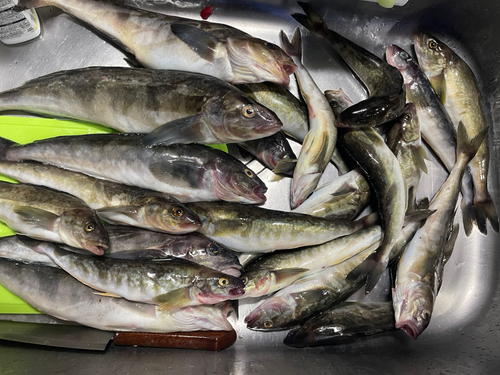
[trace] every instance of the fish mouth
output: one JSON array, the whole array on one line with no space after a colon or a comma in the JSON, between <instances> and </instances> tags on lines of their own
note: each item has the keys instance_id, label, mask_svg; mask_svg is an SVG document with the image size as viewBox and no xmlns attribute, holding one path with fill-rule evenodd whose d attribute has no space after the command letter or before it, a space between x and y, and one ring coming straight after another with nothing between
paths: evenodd
<instances>
[{"instance_id":1,"label":"fish mouth","mask_svg":"<svg viewBox=\"0 0 500 375\"><path fill-rule=\"evenodd\" d=\"M400 329L403 331L413 339L415 340L418 338L419 334L418 329L415 327L414 326L411 321L409 322L404 322L396 324L396 328Z\"/></svg>"},{"instance_id":2,"label":"fish mouth","mask_svg":"<svg viewBox=\"0 0 500 375\"><path fill-rule=\"evenodd\" d=\"M389 64L397 68L396 63L394 59L395 54L396 56L395 46L393 45L386 47L386 59Z\"/></svg>"},{"instance_id":3,"label":"fish mouth","mask_svg":"<svg viewBox=\"0 0 500 375\"><path fill-rule=\"evenodd\" d=\"M101 256L104 255L104 250L108 248L108 246L106 245L91 245L84 247L89 251L93 253L93 254Z\"/></svg>"},{"instance_id":4,"label":"fish mouth","mask_svg":"<svg viewBox=\"0 0 500 375\"><path fill-rule=\"evenodd\" d=\"M258 202L255 203L262 203L266 202L267 198L265 195L268 189L266 186L255 186L253 189L253 195L258 198Z\"/></svg>"},{"instance_id":5,"label":"fish mouth","mask_svg":"<svg viewBox=\"0 0 500 375\"><path fill-rule=\"evenodd\" d=\"M245 291L243 287L237 287L229 290L228 294L233 297L238 296L244 295Z\"/></svg>"}]
</instances>

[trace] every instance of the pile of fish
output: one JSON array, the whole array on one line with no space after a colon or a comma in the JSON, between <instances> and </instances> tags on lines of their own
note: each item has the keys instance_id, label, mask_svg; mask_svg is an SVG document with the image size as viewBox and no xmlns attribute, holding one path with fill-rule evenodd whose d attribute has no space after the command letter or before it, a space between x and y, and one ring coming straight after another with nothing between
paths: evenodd
<instances>
[{"instance_id":1,"label":"pile of fish","mask_svg":"<svg viewBox=\"0 0 500 375\"><path fill-rule=\"evenodd\" d=\"M18 9L52 5L91 25L120 45L134 60L135 68L93 67L58 72L32 80L19 87L0 93L0 113L13 110L102 124L123 133L54 137L23 145L0 138L0 173L18 180L19 184L0 182L0 219L19 234L0 241L0 283L38 309L57 317L102 329L159 332L232 329L227 317L233 308L228 301L267 296L245 319L248 329L267 331L291 329L284 344L299 347L342 343L349 338L368 335L397 328L416 339L428 326L442 279L443 269L452 252L459 228L453 221L460 192L464 231L469 236L475 228L486 235L488 220L495 231L499 229L498 217L487 187L489 157L486 125L474 76L466 63L440 40L420 32L414 37L418 63L399 46L388 46L385 61L331 30L309 4L299 3L305 13L291 15L313 34L330 42L366 90L369 98L354 104L341 89L322 93L302 62L301 32L297 27L291 39L281 31L282 48L225 25L191 20L106 3L80 0L19 0ZM267 187L256 173L232 155L205 145L232 142L262 161L263 165L290 181L290 210L278 211L255 206L265 202ZM450 173L436 196L416 201L421 172L427 173L426 154L420 135ZM392 273L392 301L371 301L389 267ZM326 185L317 185L330 161L337 167L340 176ZM295 72L302 100L297 99L286 88ZM368 301L344 302L360 289L368 294ZM296 157L288 139L303 143Z\"/></svg>"}]
</instances>

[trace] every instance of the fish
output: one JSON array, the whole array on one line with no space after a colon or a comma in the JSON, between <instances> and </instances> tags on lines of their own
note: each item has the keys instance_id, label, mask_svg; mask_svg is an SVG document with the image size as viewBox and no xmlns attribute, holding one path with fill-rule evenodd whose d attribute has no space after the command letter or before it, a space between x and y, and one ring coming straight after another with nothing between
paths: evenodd
<instances>
[{"instance_id":1,"label":"fish","mask_svg":"<svg viewBox=\"0 0 500 375\"><path fill-rule=\"evenodd\" d=\"M382 217L384 232L383 240L379 248L354 271L347 277L355 279L370 270L365 289L368 293L375 285L388 264L390 252L401 231L404 221L406 209L406 186L399 162L382 138L373 128L350 129L339 133L339 142L342 146L358 164L363 171L367 180L371 185L377 197L380 215Z\"/></svg>"},{"instance_id":2,"label":"fish","mask_svg":"<svg viewBox=\"0 0 500 375\"><path fill-rule=\"evenodd\" d=\"M47 314L66 321L72 321L101 330L114 331L129 331L162 333L186 331L213 330L231 331L232 327L226 317L234 311L229 301L214 305L191 306L186 308L166 310L154 305L132 302L127 300L97 295L93 289L81 283L66 272L57 268L34 264L28 264L0 259L0 283L10 291L20 297L32 306Z\"/></svg>"},{"instance_id":3,"label":"fish","mask_svg":"<svg viewBox=\"0 0 500 375\"><path fill-rule=\"evenodd\" d=\"M35 251L29 246L28 247L19 235L11 235L11 236L0 237L0 258L10 259L17 262L32 263L51 267L60 268L51 258L44 254L39 253Z\"/></svg>"},{"instance_id":4,"label":"fish","mask_svg":"<svg viewBox=\"0 0 500 375\"><path fill-rule=\"evenodd\" d=\"M359 169L355 169L347 173L316 189L310 197L302 203L302 205L291 211L334 220L352 220L360 214L369 204L371 195L369 185Z\"/></svg>"},{"instance_id":5,"label":"fish","mask_svg":"<svg viewBox=\"0 0 500 375\"><path fill-rule=\"evenodd\" d=\"M183 235L174 235L150 231L132 227L114 225L106 226L110 241L110 245L105 254L106 257L123 259L160 259L172 257L180 258L190 261L235 277L239 277L241 273L241 266L236 255L222 245L210 239L199 233L194 232Z\"/></svg>"},{"instance_id":6,"label":"fish","mask_svg":"<svg viewBox=\"0 0 500 375\"><path fill-rule=\"evenodd\" d=\"M196 213L202 222L202 226L198 231L213 240L237 252L254 253L264 253L320 244L355 232L375 224L378 219L378 214L366 216L357 221L348 221L330 220L303 214L273 210L247 205L225 202L196 202L187 204L191 210Z\"/></svg>"},{"instance_id":7,"label":"fish","mask_svg":"<svg viewBox=\"0 0 500 375\"><path fill-rule=\"evenodd\" d=\"M335 118L328 102L302 63L301 38L300 30L296 27L291 42L282 30L279 34L284 49L292 58L297 66L296 75L301 93L307 105L309 120L309 131L304 139L294 172L291 185L290 204L292 209L297 208L312 192L316 187L334 151L337 139L337 130L334 124Z\"/></svg>"},{"instance_id":8,"label":"fish","mask_svg":"<svg viewBox=\"0 0 500 375\"><path fill-rule=\"evenodd\" d=\"M54 6L89 25L119 46L127 53L133 56L138 63L146 68L169 70L186 70L211 75L233 84L269 81L287 86L290 81L289 75L293 73L296 68L293 62L277 45L250 35L236 28L227 25L172 16L102 1L66 0L21 0L15 9L22 10L47 6Z\"/></svg>"},{"instance_id":9,"label":"fish","mask_svg":"<svg viewBox=\"0 0 500 375\"><path fill-rule=\"evenodd\" d=\"M263 138L238 144L239 146L253 155L276 174L293 175L293 171L297 162L297 158L286 138L282 132L278 132L273 135Z\"/></svg>"},{"instance_id":10,"label":"fish","mask_svg":"<svg viewBox=\"0 0 500 375\"><path fill-rule=\"evenodd\" d=\"M406 105L404 113L391 128L387 135L387 144L398 160L400 165L407 189L407 211L412 211L416 206L416 197L418 185L420 180L421 172L427 173L428 171L424 160L428 158L426 152L421 143L421 139L419 123L415 106L412 102Z\"/></svg>"},{"instance_id":11,"label":"fish","mask_svg":"<svg viewBox=\"0 0 500 375\"><path fill-rule=\"evenodd\" d=\"M24 184L18 184L0 181L0 220L17 232L38 239L64 243L77 248L82 248L93 254L102 255L109 244L109 238L105 228L94 210L93 210L81 200L68 194L41 187Z\"/></svg>"},{"instance_id":12,"label":"fish","mask_svg":"<svg viewBox=\"0 0 500 375\"><path fill-rule=\"evenodd\" d=\"M273 293L289 285L298 279L319 271L325 268L342 262L368 248L374 249L379 246L382 235L381 227L376 225L344 237L338 238L321 245L306 247L291 251L275 252L254 262L244 270L242 277L245 282L245 292L244 297L257 297Z\"/></svg>"},{"instance_id":13,"label":"fish","mask_svg":"<svg viewBox=\"0 0 500 375\"><path fill-rule=\"evenodd\" d=\"M321 313L301 326L290 331L284 339L284 345L303 348L304 347L332 345L344 344L351 342L355 339L364 337L386 331L394 330L395 326L393 307L392 302L345 302Z\"/></svg>"},{"instance_id":14,"label":"fish","mask_svg":"<svg viewBox=\"0 0 500 375\"><path fill-rule=\"evenodd\" d=\"M419 63L448 113L454 125L457 129L461 121L467 130L469 137L475 137L483 130L487 128L487 124L481 102L481 95L473 73L465 61L444 43L432 36L424 33L417 33L414 37L415 49ZM487 234L487 221L489 221L494 231L499 232L499 221L495 206L488 190L488 177L490 156L487 138L469 165L474 186L474 205L476 221L481 233Z\"/></svg>"},{"instance_id":15,"label":"fish","mask_svg":"<svg viewBox=\"0 0 500 375\"><path fill-rule=\"evenodd\" d=\"M50 138L23 145L19 145L4 138L0 138L0 159L10 161L36 161L112 181L166 193L182 202L197 201L229 200L245 203L262 203L266 201L265 193L267 188L257 175L238 160L222 151L201 145L179 145L146 147L140 142L143 136L131 134L88 134L90 135L66 136Z\"/></svg>"},{"instance_id":16,"label":"fish","mask_svg":"<svg viewBox=\"0 0 500 375\"><path fill-rule=\"evenodd\" d=\"M186 260L172 257L156 261L127 260L102 257L97 258L66 251L51 243L45 242L37 242L32 245L32 249L48 256L57 264L77 280L101 292L105 296L126 298L131 301L155 304L163 308L177 308L205 304L215 304L241 295L245 292L243 282L237 278Z\"/></svg>"},{"instance_id":17,"label":"fish","mask_svg":"<svg viewBox=\"0 0 500 375\"><path fill-rule=\"evenodd\" d=\"M424 72L408 53L395 44L386 48L386 56L388 63L398 68L403 76L406 89L407 101L414 103L416 110L422 136L426 142L436 154L446 168L450 173L456 161L457 136L455 128L446 110L442 104ZM474 190L471 173L467 167L465 172L461 190L463 198L461 204L464 231L468 237L476 225L476 214L474 206ZM483 227L478 229L482 231Z\"/></svg>"},{"instance_id":18,"label":"fish","mask_svg":"<svg viewBox=\"0 0 500 375\"><path fill-rule=\"evenodd\" d=\"M401 75L397 70L378 57L329 28L321 16L308 3L297 2L306 14L295 13L291 16L313 34L327 40L354 73L355 77L359 79L367 91L369 98L353 105L343 111L336 119L335 126L340 127L356 127L377 126L396 118L400 115L405 103L405 92Z\"/></svg>"},{"instance_id":19,"label":"fish","mask_svg":"<svg viewBox=\"0 0 500 375\"><path fill-rule=\"evenodd\" d=\"M274 113L256 102L233 86L217 78L197 73L146 69L136 69L121 67L89 67L78 69L60 71L30 80L19 87L0 93L0 112L15 110L59 118L66 118L103 125L125 133L150 133L142 140L146 145L182 143L220 144L240 142L269 136L281 130L281 123Z\"/></svg>"},{"instance_id":20,"label":"fish","mask_svg":"<svg viewBox=\"0 0 500 375\"><path fill-rule=\"evenodd\" d=\"M458 130L457 162L445 182L430 203L429 208L435 211L417 232L402 255L398 263L395 284L392 294L395 314L396 328L401 329L415 340L427 327L431 318L435 299L439 290L441 275L445 263L451 254L458 231L458 225L454 226L453 221L461 183L466 166L474 156L485 139L487 132L487 128L482 131L474 138L469 138L464 125L460 122Z\"/></svg>"},{"instance_id":21,"label":"fish","mask_svg":"<svg viewBox=\"0 0 500 375\"><path fill-rule=\"evenodd\" d=\"M12 162L0 160L0 173L15 179L21 182L43 186L64 192L79 198L89 205L92 209L96 210L99 217L108 223L130 225L152 230L176 234L182 234L196 231L201 225L199 218L176 199L166 194L117 183L62 169L54 166L33 162Z\"/></svg>"}]
</instances>

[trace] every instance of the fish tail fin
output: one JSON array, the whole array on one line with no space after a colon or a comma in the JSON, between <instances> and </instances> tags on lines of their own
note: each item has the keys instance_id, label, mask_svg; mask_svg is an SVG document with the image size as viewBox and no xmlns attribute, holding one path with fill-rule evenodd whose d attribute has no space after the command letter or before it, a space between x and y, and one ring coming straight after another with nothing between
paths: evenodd
<instances>
[{"instance_id":1,"label":"fish tail fin","mask_svg":"<svg viewBox=\"0 0 500 375\"><path fill-rule=\"evenodd\" d=\"M282 29L280 32L280 38L282 46L285 52L290 56L297 56L300 60L302 55L301 44L301 36L300 29L297 27L294 31L291 42L283 31Z\"/></svg>"},{"instance_id":2,"label":"fish tail fin","mask_svg":"<svg viewBox=\"0 0 500 375\"><path fill-rule=\"evenodd\" d=\"M474 157L479 148L482 144L488 132L488 127L484 129L480 132L472 139L468 137L466 128L462 122L460 122L457 129L457 161L461 155L465 155L469 161Z\"/></svg>"},{"instance_id":3,"label":"fish tail fin","mask_svg":"<svg viewBox=\"0 0 500 375\"><path fill-rule=\"evenodd\" d=\"M297 13L293 13L292 17L303 26L307 28L312 33L320 35L325 35L328 29L326 24L322 17L308 4L303 2L298 2L298 5L303 9L306 14Z\"/></svg>"},{"instance_id":4,"label":"fish tail fin","mask_svg":"<svg viewBox=\"0 0 500 375\"><path fill-rule=\"evenodd\" d=\"M464 230L467 237L471 234L474 227L477 223L479 229L481 233L485 233L483 228L477 222L477 209L473 206L472 202L470 202L464 197L461 202L462 219L463 223ZM498 226L498 219L497 224Z\"/></svg>"},{"instance_id":5,"label":"fish tail fin","mask_svg":"<svg viewBox=\"0 0 500 375\"><path fill-rule=\"evenodd\" d=\"M368 294L375 286L383 273L387 267L389 260L388 256L385 260L379 260L377 254L380 249L371 254L361 263L346 276L347 281L353 281L361 279L366 277L367 279L365 287L365 293Z\"/></svg>"},{"instance_id":6,"label":"fish tail fin","mask_svg":"<svg viewBox=\"0 0 500 375\"><path fill-rule=\"evenodd\" d=\"M366 228L370 227L374 225L378 225L380 222L380 216L378 212L374 212L372 213L367 215L357 220L356 222L360 223L362 228Z\"/></svg>"},{"instance_id":7,"label":"fish tail fin","mask_svg":"<svg viewBox=\"0 0 500 375\"><path fill-rule=\"evenodd\" d=\"M37 8L45 6L51 5L51 2L46 0L19 0L17 5L14 8L14 10L19 11L23 11L28 9Z\"/></svg>"},{"instance_id":8,"label":"fish tail fin","mask_svg":"<svg viewBox=\"0 0 500 375\"><path fill-rule=\"evenodd\" d=\"M486 199L479 201L475 201L474 204L475 211L477 224L479 229L481 233L485 234L487 233L486 224L487 220L489 220L492 227L495 232L499 232L499 221L498 216L493 202L488 192Z\"/></svg>"},{"instance_id":9,"label":"fish tail fin","mask_svg":"<svg viewBox=\"0 0 500 375\"><path fill-rule=\"evenodd\" d=\"M0 137L0 160L7 160L7 155L6 157L7 151L11 146L13 146L17 144L17 143L8 139Z\"/></svg>"}]
</instances>

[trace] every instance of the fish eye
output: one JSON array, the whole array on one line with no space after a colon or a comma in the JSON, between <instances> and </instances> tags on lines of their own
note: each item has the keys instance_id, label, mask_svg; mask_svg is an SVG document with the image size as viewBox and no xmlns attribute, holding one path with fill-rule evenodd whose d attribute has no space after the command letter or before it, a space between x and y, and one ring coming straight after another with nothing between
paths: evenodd
<instances>
[{"instance_id":1,"label":"fish eye","mask_svg":"<svg viewBox=\"0 0 500 375\"><path fill-rule=\"evenodd\" d=\"M174 207L172 210L172 214L177 217L178 217L182 216L184 212L182 208L180 207Z\"/></svg>"},{"instance_id":2,"label":"fish eye","mask_svg":"<svg viewBox=\"0 0 500 375\"><path fill-rule=\"evenodd\" d=\"M244 171L247 176L251 178L255 177L254 176L254 175L253 171L247 168Z\"/></svg>"},{"instance_id":3,"label":"fish eye","mask_svg":"<svg viewBox=\"0 0 500 375\"><path fill-rule=\"evenodd\" d=\"M424 320L428 320L430 317L430 312L427 310L423 310L421 314L421 318Z\"/></svg>"},{"instance_id":4,"label":"fish eye","mask_svg":"<svg viewBox=\"0 0 500 375\"><path fill-rule=\"evenodd\" d=\"M248 277L246 276L242 276L241 275L240 280L246 285L248 281Z\"/></svg>"},{"instance_id":5,"label":"fish eye","mask_svg":"<svg viewBox=\"0 0 500 375\"><path fill-rule=\"evenodd\" d=\"M255 116L255 112L254 108L250 105L245 105L242 110L243 115L247 118L252 118Z\"/></svg>"},{"instance_id":6,"label":"fish eye","mask_svg":"<svg viewBox=\"0 0 500 375\"><path fill-rule=\"evenodd\" d=\"M207 246L207 250L210 255L218 255L220 252L220 247L213 243L211 243Z\"/></svg>"},{"instance_id":7,"label":"fish eye","mask_svg":"<svg viewBox=\"0 0 500 375\"><path fill-rule=\"evenodd\" d=\"M219 285L224 287L225 285L226 287L229 283L229 279L225 277L220 277L219 280Z\"/></svg>"},{"instance_id":8,"label":"fish eye","mask_svg":"<svg viewBox=\"0 0 500 375\"><path fill-rule=\"evenodd\" d=\"M91 222L89 222L85 224L84 229L86 232L90 232L94 231L96 227L95 223Z\"/></svg>"},{"instance_id":9,"label":"fish eye","mask_svg":"<svg viewBox=\"0 0 500 375\"><path fill-rule=\"evenodd\" d=\"M404 59L408 59L410 56L404 51L403 50L400 54L401 58Z\"/></svg>"},{"instance_id":10,"label":"fish eye","mask_svg":"<svg viewBox=\"0 0 500 375\"><path fill-rule=\"evenodd\" d=\"M269 320L267 320L263 322L264 329L265 328L271 328L273 326L273 322Z\"/></svg>"},{"instance_id":11,"label":"fish eye","mask_svg":"<svg viewBox=\"0 0 500 375\"><path fill-rule=\"evenodd\" d=\"M433 50L435 50L436 49L438 45L436 41L432 39L428 41L428 47Z\"/></svg>"},{"instance_id":12,"label":"fish eye","mask_svg":"<svg viewBox=\"0 0 500 375\"><path fill-rule=\"evenodd\" d=\"M404 115L403 118L405 121L410 121L412 119L412 115L409 113L408 113Z\"/></svg>"},{"instance_id":13,"label":"fish eye","mask_svg":"<svg viewBox=\"0 0 500 375\"><path fill-rule=\"evenodd\" d=\"M275 50L276 49L276 45L273 44L269 42L267 42L266 41L265 46L268 48L272 50Z\"/></svg>"}]
</instances>

